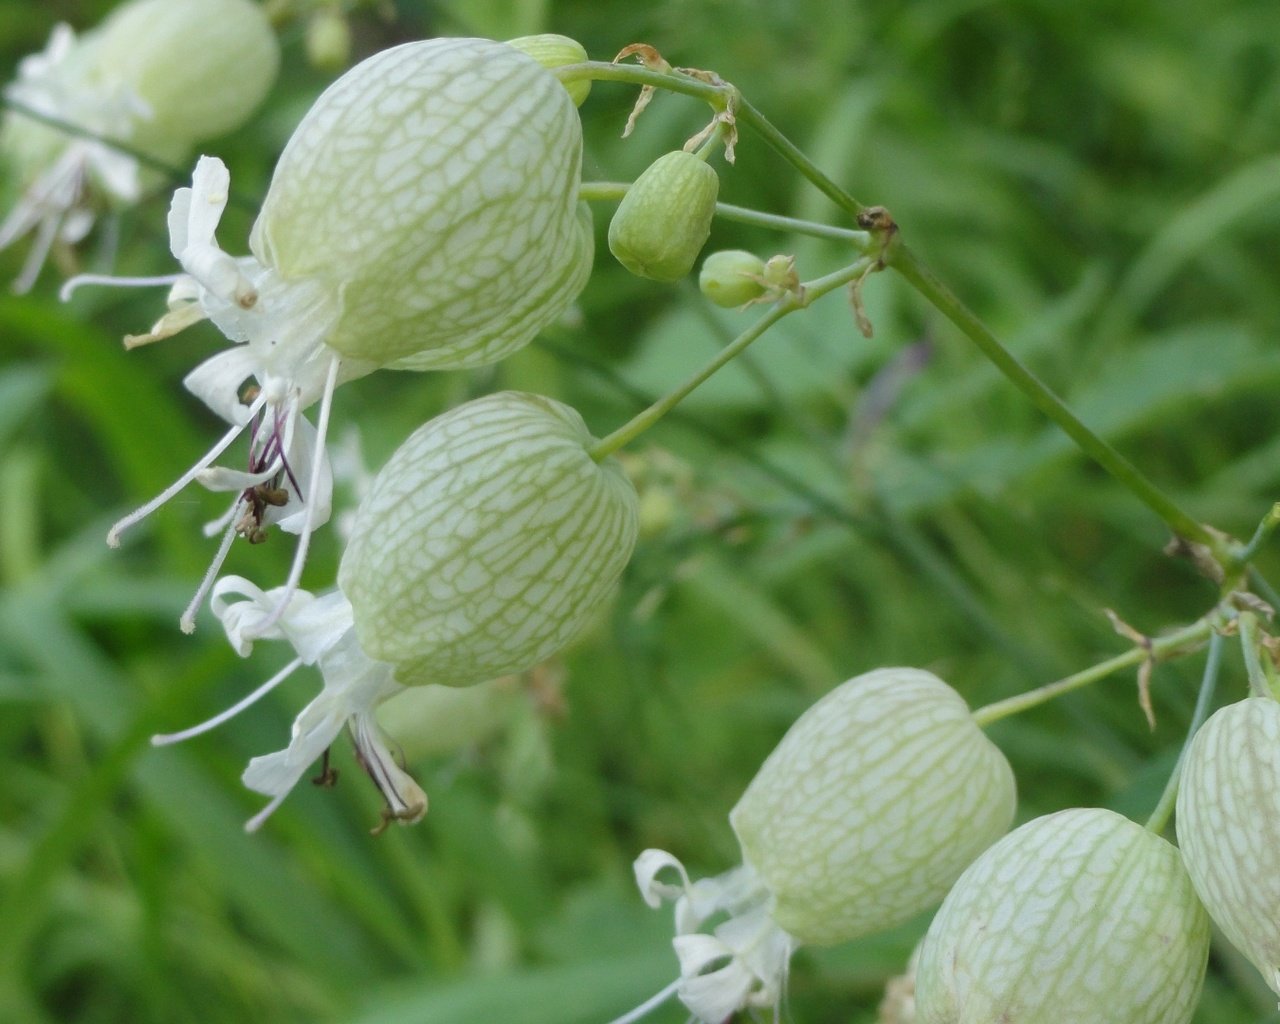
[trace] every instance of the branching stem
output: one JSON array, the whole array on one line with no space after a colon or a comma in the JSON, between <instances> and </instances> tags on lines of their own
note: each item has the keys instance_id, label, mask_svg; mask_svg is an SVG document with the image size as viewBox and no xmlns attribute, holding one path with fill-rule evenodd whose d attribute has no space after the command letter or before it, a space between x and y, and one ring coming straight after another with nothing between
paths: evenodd
<instances>
[{"instance_id":1,"label":"branching stem","mask_svg":"<svg viewBox=\"0 0 1280 1024\"><path fill-rule=\"evenodd\" d=\"M874 261L869 257L863 257L847 267L805 284L795 292L784 295L765 315L726 346L709 362L679 386L588 449L591 457L598 462L627 444L652 426L699 386L787 315L805 307L817 298L860 277Z\"/></svg>"},{"instance_id":2,"label":"branching stem","mask_svg":"<svg viewBox=\"0 0 1280 1024\"><path fill-rule=\"evenodd\" d=\"M1163 637L1153 638L1146 645L1136 645L1130 650L1059 680L1015 696L983 706L972 713L977 725L984 727L999 720L1030 709L1071 691L1090 685L1121 669L1139 664L1148 659L1158 660L1171 655L1186 653L1199 647L1204 640L1214 634L1215 616L1208 616Z\"/></svg>"}]
</instances>

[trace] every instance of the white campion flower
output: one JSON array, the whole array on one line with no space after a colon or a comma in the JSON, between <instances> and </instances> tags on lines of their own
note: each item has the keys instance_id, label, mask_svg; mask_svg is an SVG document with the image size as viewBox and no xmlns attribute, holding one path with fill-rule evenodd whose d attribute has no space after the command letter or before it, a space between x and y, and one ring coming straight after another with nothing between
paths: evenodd
<instances>
[{"instance_id":1,"label":"white campion flower","mask_svg":"<svg viewBox=\"0 0 1280 1024\"><path fill-rule=\"evenodd\" d=\"M234 345L193 370L185 384L233 427L186 475L111 529L109 543L194 480L232 490L240 479L209 468L244 428L255 430L248 474L278 490L287 470L299 494L322 496L322 455L331 395L338 384L384 366L415 370L464 368L496 361L520 348L564 311L586 282L593 258L589 210L579 200L582 126L568 93L545 67L509 45L481 39L439 39L397 46L361 62L326 89L299 125L282 154L249 240L251 255L235 259L220 248L214 234L227 200L229 173L219 160L201 157L190 188L176 191L169 218L171 249L184 274L122 283L172 283L168 312L148 334L125 339L130 346L165 339L199 320L210 319ZM223 520L223 545L183 622L188 628L234 534L261 527L253 493L244 489ZM301 467L281 435L301 436L301 411L320 399L313 466ZM298 585L311 531L325 518L317 503L304 496L298 549L284 595ZM256 381L256 397L246 406L239 388L248 379Z\"/></svg>"},{"instance_id":2,"label":"white campion flower","mask_svg":"<svg viewBox=\"0 0 1280 1024\"><path fill-rule=\"evenodd\" d=\"M148 180L136 157L110 144L120 143L165 161L185 158L195 143L228 132L242 123L262 101L274 80L279 62L278 45L262 10L249 0L134 0L116 9L100 26L78 37L65 23L56 26L44 52L25 58L4 93L11 106L0 129L0 157L22 191L20 199L0 225L0 250L33 231L37 236L14 289L29 291L54 243L76 244L88 233L100 205L127 205L137 201ZM61 121L85 133L73 136L30 115Z\"/></svg>"},{"instance_id":3,"label":"white campion flower","mask_svg":"<svg viewBox=\"0 0 1280 1024\"><path fill-rule=\"evenodd\" d=\"M894 927L940 900L968 865L1008 828L1015 810L1015 780L1006 759L975 724L961 696L933 674L913 668L883 668L853 678L826 695L800 717L765 762L729 816L742 850L743 864L721 876L693 881L677 858L662 850L645 850L635 862L637 884L650 907L673 900L680 978L653 998L613 1023L636 1021L674 993L703 1024L720 1024L739 1009L779 1005L792 952L802 945L830 945ZM679 884L658 881L659 873L674 870ZM706 935L702 927L727 915Z\"/></svg>"},{"instance_id":4,"label":"white campion flower","mask_svg":"<svg viewBox=\"0 0 1280 1024\"><path fill-rule=\"evenodd\" d=\"M241 712L302 665L316 665L325 679L322 693L297 717L287 749L252 760L243 781L272 800L247 826L255 830L346 727L354 737L358 758L387 799L386 820L415 821L426 811L426 796L389 754L373 715L379 704L411 685L468 686L530 669L561 649L582 631L612 591L634 548L637 529L636 493L613 459L596 462L588 452L594 441L576 411L548 398L504 391L464 404L421 427L396 451L375 478L354 519L353 536L339 567L339 589L317 597L300 590L263 591L237 576L214 584L212 606L236 652L247 656L256 637L287 640L298 655L284 670L237 704L204 724L154 741L169 743L197 735Z\"/></svg>"},{"instance_id":5,"label":"white campion flower","mask_svg":"<svg viewBox=\"0 0 1280 1024\"><path fill-rule=\"evenodd\" d=\"M1177 849L1160 837L1110 810L1076 807L1038 818L1019 827L986 851L965 871L947 896L920 946L915 982L915 1024L1017 1024L1054 1021L1105 1024L1188 1024L1194 1015L1207 963L1210 933L1208 916L1197 897Z\"/></svg>"}]
</instances>

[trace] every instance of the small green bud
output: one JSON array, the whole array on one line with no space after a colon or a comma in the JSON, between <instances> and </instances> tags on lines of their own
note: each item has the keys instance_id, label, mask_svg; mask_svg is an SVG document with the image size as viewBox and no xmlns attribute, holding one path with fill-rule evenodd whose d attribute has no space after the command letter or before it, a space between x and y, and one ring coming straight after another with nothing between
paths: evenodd
<instances>
[{"instance_id":1,"label":"small green bud","mask_svg":"<svg viewBox=\"0 0 1280 1024\"><path fill-rule=\"evenodd\" d=\"M546 33L520 37L508 40L507 44L527 54L543 66L550 69L587 62L589 57L584 47L574 39L558 34ZM586 78L564 84L576 107L580 107L590 93L592 82Z\"/></svg>"},{"instance_id":2,"label":"small green bud","mask_svg":"<svg viewBox=\"0 0 1280 1024\"><path fill-rule=\"evenodd\" d=\"M681 150L665 154L648 167L631 186L622 200L610 224L608 242L611 252L632 274L657 281L675 282L689 273L709 236L720 182L714 168L696 155Z\"/></svg>"},{"instance_id":3,"label":"small green bud","mask_svg":"<svg viewBox=\"0 0 1280 1024\"><path fill-rule=\"evenodd\" d=\"M974 723L964 699L930 672L909 668L884 668L852 679L825 696L795 723L759 771L729 816L745 858L776 898L771 916L782 929L803 944L831 944L896 926L941 899L960 873L1010 826L1015 808L1015 781L1007 760Z\"/></svg>"},{"instance_id":4,"label":"small green bud","mask_svg":"<svg viewBox=\"0 0 1280 1024\"><path fill-rule=\"evenodd\" d=\"M735 308L751 301L764 294L765 286L761 279L765 266L764 261L754 254L743 250L723 250L712 253L704 260L699 276L699 286L703 295L716 305L727 308Z\"/></svg>"},{"instance_id":5,"label":"small green bud","mask_svg":"<svg viewBox=\"0 0 1280 1024\"><path fill-rule=\"evenodd\" d=\"M342 71L350 62L352 44L350 26L341 9L335 6L326 6L317 10L311 17L307 25L305 41L307 57L312 66L328 72Z\"/></svg>"},{"instance_id":6,"label":"small green bud","mask_svg":"<svg viewBox=\"0 0 1280 1024\"><path fill-rule=\"evenodd\" d=\"M957 881L932 923L921 949L915 985L916 1024L1042 1024L1049 1021L1098 1024L1186 1024L1193 1016L1205 970L1210 925L1176 849L1160 837L1113 812L1099 809L1072 809L1038 818L1015 830L983 854Z\"/></svg>"},{"instance_id":7,"label":"small green bud","mask_svg":"<svg viewBox=\"0 0 1280 1024\"><path fill-rule=\"evenodd\" d=\"M1177 836L1189 875L1204 905L1227 939L1255 965L1273 991L1280 995L1280 702L1256 696L1218 710L1194 737L1183 770L1177 805Z\"/></svg>"},{"instance_id":8,"label":"small green bud","mask_svg":"<svg viewBox=\"0 0 1280 1024\"><path fill-rule=\"evenodd\" d=\"M468 685L528 669L555 653L580 633L607 598L630 557L637 533L636 492L615 461L594 462L587 450L595 442L576 410L544 397L504 391L469 402L427 423L402 444L377 476L355 517L352 536L340 565L339 585L351 603L360 647L370 658L393 665L399 684Z\"/></svg>"}]
</instances>

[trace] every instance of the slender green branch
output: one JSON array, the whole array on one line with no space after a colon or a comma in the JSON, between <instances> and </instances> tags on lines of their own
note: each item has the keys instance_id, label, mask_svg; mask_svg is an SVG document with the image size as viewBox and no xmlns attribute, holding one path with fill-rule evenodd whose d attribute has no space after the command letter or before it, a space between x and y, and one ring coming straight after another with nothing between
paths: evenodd
<instances>
[{"instance_id":1,"label":"slender green branch","mask_svg":"<svg viewBox=\"0 0 1280 1024\"><path fill-rule=\"evenodd\" d=\"M972 714L976 723L984 727L994 722L1037 706L1064 694L1091 684L1121 669L1139 664L1149 659L1155 660L1193 648L1213 633L1213 617L1206 617L1167 635L1151 639L1148 644L1138 645L1128 651L1064 678L1018 695L977 708Z\"/></svg>"},{"instance_id":2,"label":"slender green branch","mask_svg":"<svg viewBox=\"0 0 1280 1024\"><path fill-rule=\"evenodd\" d=\"M1175 805L1183 767L1191 742L1208 715L1213 699L1220 671L1225 643L1223 636L1216 632L1210 637L1208 653L1197 700L1185 740L1174 767L1155 809L1146 823L1145 828L1157 835L1163 832Z\"/></svg>"},{"instance_id":3,"label":"slender green branch","mask_svg":"<svg viewBox=\"0 0 1280 1024\"><path fill-rule=\"evenodd\" d=\"M1252 561L1258 551L1280 524L1280 503L1276 503L1268 511L1261 521L1250 541L1233 554L1232 561L1236 567L1241 567Z\"/></svg>"},{"instance_id":4,"label":"slender green branch","mask_svg":"<svg viewBox=\"0 0 1280 1024\"><path fill-rule=\"evenodd\" d=\"M801 174L840 208L855 218L867 208L828 177L793 143L788 139L756 108L744 98L739 96L734 110L737 121L750 127L773 149L796 168Z\"/></svg>"},{"instance_id":5,"label":"slender green branch","mask_svg":"<svg viewBox=\"0 0 1280 1024\"><path fill-rule=\"evenodd\" d=\"M1257 618L1253 612L1243 612L1238 616L1239 634L1243 657L1247 673L1250 695L1257 697L1270 697L1271 693L1268 680L1258 655L1259 633Z\"/></svg>"},{"instance_id":6,"label":"slender green branch","mask_svg":"<svg viewBox=\"0 0 1280 1024\"><path fill-rule=\"evenodd\" d=\"M733 87L726 84L717 85L705 82L674 70L667 72L656 71L637 65L595 61L561 66L550 70L565 84L583 80L594 81L611 81L657 88L705 100L720 109L726 108L736 91Z\"/></svg>"},{"instance_id":7,"label":"slender green branch","mask_svg":"<svg viewBox=\"0 0 1280 1024\"><path fill-rule=\"evenodd\" d=\"M865 257L844 268L804 285L796 292L784 295L771 310L719 352L711 361L676 388L591 447L588 452L594 460L601 461L648 429L670 411L689 394L787 315L805 307L821 296L858 278L871 264L870 258Z\"/></svg>"},{"instance_id":8,"label":"slender green branch","mask_svg":"<svg viewBox=\"0 0 1280 1024\"><path fill-rule=\"evenodd\" d=\"M866 252L870 246L870 234L865 231L845 228L761 211L728 203L716 202L716 215L726 220L777 230L850 243L858 251ZM619 201L631 186L629 182L583 182L579 188L579 198L589 202Z\"/></svg>"},{"instance_id":9,"label":"slender green branch","mask_svg":"<svg viewBox=\"0 0 1280 1024\"><path fill-rule=\"evenodd\" d=\"M886 261L971 340L998 370L1056 424L1089 456L1156 514L1178 537L1207 546L1220 562L1225 560L1222 538L1186 513L1113 447L1090 429L1043 383L1009 352L982 322L904 245L897 245L887 253Z\"/></svg>"}]
</instances>

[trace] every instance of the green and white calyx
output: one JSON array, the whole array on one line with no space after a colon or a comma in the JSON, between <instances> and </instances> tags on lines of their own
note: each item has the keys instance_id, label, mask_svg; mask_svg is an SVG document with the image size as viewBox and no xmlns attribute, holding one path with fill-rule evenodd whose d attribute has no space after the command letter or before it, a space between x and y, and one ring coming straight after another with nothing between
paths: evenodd
<instances>
[{"instance_id":1,"label":"green and white calyx","mask_svg":"<svg viewBox=\"0 0 1280 1024\"><path fill-rule=\"evenodd\" d=\"M1008 828L1016 806L1015 781L1007 761L975 724L963 699L937 676L912 668L885 668L848 680L804 713L770 755L729 816L743 852L743 865L723 875L693 883L676 857L659 850L646 850L635 863L637 881L650 906L674 899L681 978L675 992L700 1021L717 1024L741 1007L777 1005L791 953L799 946L835 944L898 925L938 901L964 869ZM707 935L698 930L713 915L728 913L730 918ZM669 867L679 873L680 885L659 883L656 875Z\"/></svg>"},{"instance_id":2,"label":"green and white calyx","mask_svg":"<svg viewBox=\"0 0 1280 1024\"><path fill-rule=\"evenodd\" d=\"M1204 905L1227 939L1257 968L1272 991L1280 995L1280 704L1268 697L1252 697L1218 710L1198 731L1189 750L1182 774L1176 812L1177 836L1187 870Z\"/></svg>"},{"instance_id":3,"label":"green and white calyx","mask_svg":"<svg viewBox=\"0 0 1280 1024\"><path fill-rule=\"evenodd\" d=\"M1204 975L1209 945L1209 923L1176 849L1160 837L1113 812L1099 809L1072 809L1038 818L1015 830L981 856L956 883L935 918L921 947L915 982L915 1024L1041 1024L1046 1021L1087 1021L1093 1024L1185 1024L1192 1019Z\"/></svg>"},{"instance_id":4,"label":"green and white calyx","mask_svg":"<svg viewBox=\"0 0 1280 1024\"><path fill-rule=\"evenodd\" d=\"M180 481L114 527L109 542L191 481L236 495L227 514L210 528L224 535L209 581L236 533L254 539L289 515L301 539L291 581L296 586L309 534L328 514L328 471L324 463L324 438L332 392L339 383L383 367L451 370L495 361L517 350L564 311L586 282L593 261L590 216L578 199L582 136L577 112L564 86L536 60L505 44L479 39L436 39L385 50L351 69L323 93L294 132L279 161L250 238L251 255L235 258L221 249L214 235L230 189L229 173L217 158L201 157L191 187L176 191L169 218L171 249L185 272L173 282L168 313L135 345L167 337L207 317L235 344L189 373L185 385L231 425L227 434ZM213 461L252 423L249 463L243 472L211 467ZM320 398L317 432L312 432L300 412ZM253 399L242 400L242 384L253 379ZM202 593L183 619L189 629Z\"/></svg>"},{"instance_id":5,"label":"green and white calyx","mask_svg":"<svg viewBox=\"0 0 1280 1024\"><path fill-rule=\"evenodd\" d=\"M597 464L586 452L594 440L574 409L540 396L504 391L476 400L434 419L410 436L376 476L353 521L351 540L341 563L338 589L317 597L300 590L263 591L239 577L225 577L213 587L212 606L234 648L244 657L258 638L287 640L298 656L283 672L215 720L159 740L166 743L194 736L242 711L302 665L317 665L324 678L323 692L297 717L287 749L252 760L243 778L247 786L273 799L248 825L256 829L346 727L352 735L361 761L387 800L387 820L416 821L426 810L426 795L396 763L379 731L374 713L379 704L411 685L436 683L460 687L531 668L575 639L609 595L631 555L637 532L636 492L612 460Z\"/></svg>"},{"instance_id":6,"label":"green and white calyx","mask_svg":"<svg viewBox=\"0 0 1280 1024\"><path fill-rule=\"evenodd\" d=\"M100 204L123 205L139 200L147 179L136 158L100 139L129 146L161 160L184 160L196 142L229 132L244 122L264 98L276 76L279 60L278 45L260 6L247 0L134 0L117 8L102 24L78 37L68 25L57 25L44 52L25 58L4 95L13 103L0 128L0 159L22 190L22 197L0 226L0 250L34 230L37 238L14 290L29 290L54 243L78 243L90 230ZM77 137L27 116L29 112L74 126L86 134Z\"/></svg>"}]
</instances>

